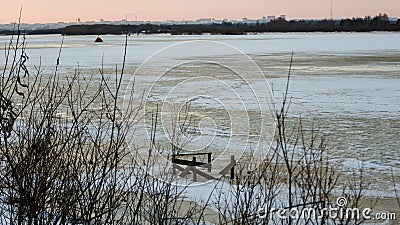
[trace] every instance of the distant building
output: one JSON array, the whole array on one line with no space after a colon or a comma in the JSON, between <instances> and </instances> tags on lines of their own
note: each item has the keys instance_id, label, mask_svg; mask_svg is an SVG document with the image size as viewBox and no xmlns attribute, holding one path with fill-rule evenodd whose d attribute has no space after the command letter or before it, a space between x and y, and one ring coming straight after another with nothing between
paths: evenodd
<instances>
[{"instance_id":1,"label":"distant building","mask_svg":"<svg viewBox=\"0 0 400 225\"><path fill-rule=\"evenodd\" d=\"M286 20L286 15L280 15L279 18L283 20Z\"/></svg>"},{"instance_id":2,"label":"distant building","mask_svg":"<svg viewBox=\"0 0 400 225\"><path fill-rule=\"evenodd\" d=\"M169 25L170 25L178 23L174 20L168 20L163 23Z\"/></svg>"},{"instance_id":3,"label":"distant building","mask_svg":"<svg viewBox=\"0 0 400 225\"><path fill-rule=\"evenodd\" d=\"M262 23L266 23L268 22L266 18L264 17L261 19L253 19L243 18L241 22L244 23L251 24ZM231 23L239 23L238 21L232 20Z\"/></svg>"},{"instance_id":4,"label":"distant building","mask_svg":"<svg viewBox=\"0 0 400 225\"><path fill-rule=\"evenodd\" d=\"M216 24L222 24L223 22L223 20L213 20L213 23Z\"/></svg>"},{"instance_id":5,"label":"distant building","mask_svg":"<svg viewBox=\"0 0 400 225\"><path fill-rule=\"evenodd\" d=\"M271 21L274 20L275 20L275 16L267 16L267 20Z\"/></svg>"},{"instance_id":6,"label":"distant building","mask_svg":"<svg viewBox=\"0 0 400 225\"><path fill-rule=\"evenodd\" d=\"M389 22L392 24L396 24L398 20L398 18L388 18Z\"/></svg>"},{"instance_id":7,"label":"distant building","mask_svg":"<svg viewBox=\"0 0 400 225\"><path fill-rule=\"evenodd\" d=\"M81 23L81 19L79 18L77 18L77 24L80 24Z\"/></svg>"},{"instance_id":8,"label":"distant building","mask_svg":"<svg viewBox=\"0 0 400 225\"><path fill-rule=\"evenodd\" d=\"M258 20L258 23L267 23L271 21L269 20L268 20L264 15L262 18Z\"/></svg>"},{"instance_id":9,"label":"distant building","mask_svg":"<svg viewBox=\"0 0 400 225\"><path fill-rule=\"evenodd\" d=\"M195 23L200 24L211 24L212 23L212 19L210 18L201 18L195 21L197 22Z\"/></svg>"}]
</instances>

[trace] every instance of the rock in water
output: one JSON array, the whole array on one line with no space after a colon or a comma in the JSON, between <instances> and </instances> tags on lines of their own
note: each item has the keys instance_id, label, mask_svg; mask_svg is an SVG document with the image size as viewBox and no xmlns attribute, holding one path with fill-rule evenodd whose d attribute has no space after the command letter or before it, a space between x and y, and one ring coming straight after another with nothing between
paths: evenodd
<instances>
[{"instance_id":1,"label":"rock in water","mask_svg":"<svg viewBox=\"0 0 400 225\"><path fill-rule=\"evenodd\" d=\"M99 37L97 37L95 41L96 42L103 42L103 40Z\"/></svg>"}]
</instances>

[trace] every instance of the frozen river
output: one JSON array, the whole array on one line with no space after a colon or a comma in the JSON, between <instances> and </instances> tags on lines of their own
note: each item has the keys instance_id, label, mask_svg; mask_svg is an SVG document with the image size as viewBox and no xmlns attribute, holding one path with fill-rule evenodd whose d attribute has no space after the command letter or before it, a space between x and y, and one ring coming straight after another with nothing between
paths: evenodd
<instances>
[{"instance_id":1,"label":"frozen river","mask_svg":"<svg viewBox=\"0 0 400 225\"><path fill-rule=\"evenodd\" d=\"M151 95L148 100L154 102L165 100L167 96L177 102L191 101L196 114L204 119L201 124L203 135L212 137L196 141L200 150L204 145L215 150L223 150L232 139L229 135L234 126L250 126L250 135L251 143L258 140L251 138L257 128L259 104L250 94L263 95L265 78L273 90L275 102L280 102L292 52L294 53L293 72L289 94L291 98L290 117L301 117L307 122L314 122L321 132L327 135L331 149L331 158L341 170L349 172L358 167L361 161L376 186L388 182L391 169L398 171L400 164L400 33L273 33L268 34L229 36L209 35L191 36L151 35L129 36L126 72L127 83L138 67L147 59L153 55L145 66L149 69L154 69L149 76L144 69L137 73L136 85L152 89ZM83 73L97 73L103 60L106 71L113 71L116 65L122 65L125 36L103 36L104 43L94 43L96 36L65 36L61 57L61 72L71 73L79 66ZM53 71L59 51L62 37L57 35L27 36L27 51L30 66L41 64L47 73ZM178 48L168 48L168 54L159 51L172 45L197 40L213 41L191 46L184 51ZM223 66L221 62L228 62L247 73L245 83L229 68ZM0 36L1 46L8 41L10 37ZM249 67L253 59L260 71L255 71L253 66ZM219 50L214 41L227 45ZM233 124L229 112L237 113ZM235 104L238 97L244 105ZM0 65L4 65L4 57L0 57ZM238 144L236 148L252 148ZM4 56L4 47L0 48L0 54ZM156 52L157 61L151 62ZM261 71L264 76L255 75ZM244 112L248 117L240 117Z\"/></svg>"}]
</instances>

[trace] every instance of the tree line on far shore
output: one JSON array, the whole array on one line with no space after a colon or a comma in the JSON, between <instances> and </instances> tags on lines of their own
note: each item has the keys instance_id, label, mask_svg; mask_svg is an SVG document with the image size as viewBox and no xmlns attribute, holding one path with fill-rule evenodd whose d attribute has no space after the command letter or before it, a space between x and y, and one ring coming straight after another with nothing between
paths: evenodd
<instances>
[{"instance_id":1,"label":"tree line on far shore","mask_svg":"<svg viewBox=\"0 0 400 225\"><path fill-rule=\"evenodd\" d=\"M215 23L209 24L182 24L168 25L164 24L118 25L103 24L89 25L75 25L57 29L37 30L29 30L23 31L27 34L51 34L74 35L103 35L110 34L114 35L127 34L139 34L143 33L148 34L155 34L170 33L174 35L180 35L203 34L207 33L211 34L234 35L250 33L277 32L359 32L382 31L400 31L400 18L396 21L390 20L387 14L380 14L374 17L357 18L336 20L327 19L319 20L291 20L289 21L279 18L268 23L255 23L253 24L224 22L220 24ZM0 34L12 34L14 31L0 31Z\"/></svg>"}]
</instances>

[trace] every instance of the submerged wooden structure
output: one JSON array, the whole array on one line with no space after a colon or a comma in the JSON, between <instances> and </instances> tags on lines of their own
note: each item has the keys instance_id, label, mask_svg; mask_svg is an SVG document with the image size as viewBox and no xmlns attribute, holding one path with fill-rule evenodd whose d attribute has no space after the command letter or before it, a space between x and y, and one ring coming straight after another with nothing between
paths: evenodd
<instances>
[{"instance_id":1,"label":"submerged wooden structure","mask_svg":"<svg viewBox=\"0 0 400 225\"><path fill-rule=\"evenodd\" d=\"M208 180L217 179L211 175L210 175L212 167L212 153L186 153L182 154L172 154L172 163L173 173L181 177L185 177L187 175L191 173L193 174L193 181L197 181L197 177L198 175ZM226 166L218 173L221 175L225 175L230 172L230 179L235 179L235 174L234 169L236 165L236 161L232 155L231 157L231 162ZM200 156L207 156L207 161L205 162L198 160ZM208 173L202 171L198 168L206 168ZM191 160L184 159L182 158L191 158ZM178 170L180 173L178 174Z\"/></svg>"}]
</instances>

